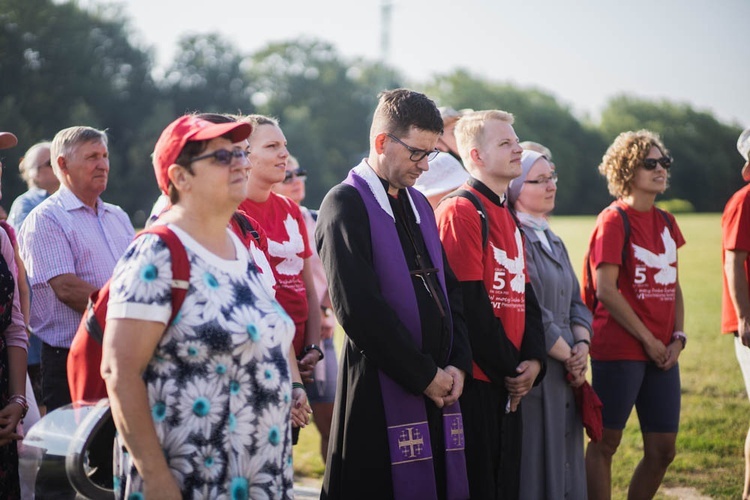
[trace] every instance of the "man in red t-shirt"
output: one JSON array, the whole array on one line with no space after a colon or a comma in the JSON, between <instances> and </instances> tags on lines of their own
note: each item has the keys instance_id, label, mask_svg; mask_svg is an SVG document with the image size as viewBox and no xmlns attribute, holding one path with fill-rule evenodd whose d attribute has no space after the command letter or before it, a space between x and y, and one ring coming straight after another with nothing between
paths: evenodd
<instances>
[{"instance_id":1,"label":"man in red t-shirt","mask_svg":"<svg viewBox=\"0 0 750 500\"><path fill-rule=\"evenodd\" d=\"M468 198L457 196L444 200L436 210L441 239L450 264L462 286L466 318L473 355L473 380L467 381L460 401L464 418L467 466L472 498L517 498L518 494L521 442L519 401L543 377L546 354L539 305L527 276L522 235L505 202L505 193L511 180L520 174L522 151L512 125L514 116L503 111L493 110L465 114L455 128L459 152L471 177L462 187L480 201L486 216L488 241L484 241L482 222L475 206Z\"/></svg>"},{"instance_id":2,"label":"man in red t-shirt","mask_svg":"<svg viewBox=\"0 0 750 500\"><path fill-rule=\"evenodd\" d=\"M750 240L750 183L733 195L728 202L722 215L722 242L724 271L723 276L722 333L734 333L736 355L741 368L747 389L750 395ZM750 128L743 131L738 140L737 148L746 161L742 169L742 176L745 181L750 181L750 162L748 156L750 149ZM745 447L745 475L743 498L750 498L750 431L749 429Z\"/></svg>"}]
</instances>

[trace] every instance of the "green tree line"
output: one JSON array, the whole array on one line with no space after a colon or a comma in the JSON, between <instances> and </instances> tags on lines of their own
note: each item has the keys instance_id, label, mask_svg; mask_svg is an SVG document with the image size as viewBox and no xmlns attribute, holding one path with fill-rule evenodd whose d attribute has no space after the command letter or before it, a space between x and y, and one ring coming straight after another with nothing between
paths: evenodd
<instances>
[{"instance_id":1,"label":"green tree line","mask_svg":"<svg viewBox=\"0 0 750 500\"><path fill-rule=\"evenodd\" d=\"M21 155L33 143L53 137L57 130L74 125L88 125L107 130L110 138L111 170L106 199L123 207L139 226L158 194L149 157L161 129L180 114L190 111L268 114L279 118L293 154L309 172L307 205L316 207L330 187L341 180L368 150L369 124L379 90L404 86L423 91L441 105L478 109L500 108L516 114L516 131L521 139L545 143L553 152L560 176L557 212L563 214L593 214L610 201L605 183L595 170L609 143L622 131L644 128L659 132L675 160L667 198L685 199L699 211L720 211L731 193L742 185L735 143L742 127L721 122L710 113L693 109L690 104L642 99L625 95L611 97L597 122L579 117L547 91L488 80L459 68L418 81L409 81L392 68L361 58L344 58L330 42L304 38L269 44L254 53L245 54L219 33L182 36L173 61L155 78L153 50L133 43L134 30L118 4L84 9L75 2L60 3L49 0L0 0L0 130L13 131L19 138L20 146L5 152L4 207L26 188L14 169Z\"/></svg>"}]
</instances>

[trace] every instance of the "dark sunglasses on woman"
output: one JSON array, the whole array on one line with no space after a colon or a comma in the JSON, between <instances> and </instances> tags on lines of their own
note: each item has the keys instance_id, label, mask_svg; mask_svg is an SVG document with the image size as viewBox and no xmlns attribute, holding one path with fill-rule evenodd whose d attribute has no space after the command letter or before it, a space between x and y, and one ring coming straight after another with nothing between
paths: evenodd
<instances>
[{"instance_id":1,"label":"dark sunglasses on woman","mask_svg":"<svg viewBox=\"0 0 750 500\"><path fill-rule=\"evenodd\" d=\"M669 169L672 164L672 158L667 156L663 156L657 159L653 158L647 158L643 160L643 167L647 170L654 170L657 166L657 164L661 164L664 169Z\"/></svg>"},{"instance_id":2,"label":"dark sunglasses on woman","mask_svg":"<svg viewBox=\"0 0 750 500\"><path fill-rule=\"evenodd\" d=\"M300 168L292 171L286 171L284 180L283 181L284 184L288 184L292 182L295 177L300 179L304 181L307 175L307 170Z\"/></svg>"},{"instance_id":3,"label":"dark sunglasses on woman","mask_svg":"<svg viewBox=\"0 0 750 500\"><path fill-rule=\"evenodd\" d=\"M225 166L230 166L234 158L241 159L247 161L248 152L239 148L236 148L232 150L220 149L208 154L192 158L188 161L191 163L205 159L212 158L219 164Z\"/></svg>"}]
</instances>

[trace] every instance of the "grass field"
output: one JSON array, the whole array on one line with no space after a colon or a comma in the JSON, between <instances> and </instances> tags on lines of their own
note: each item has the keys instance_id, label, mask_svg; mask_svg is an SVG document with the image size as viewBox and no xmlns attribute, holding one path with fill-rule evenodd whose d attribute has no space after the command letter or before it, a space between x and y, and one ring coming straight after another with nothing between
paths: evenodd
<instances>
[{"instance_id":1,"label":"grass field","mask_svg":"<svg viewBox=\"0 0 750 500\"><path fill-rule=\"evenodd\" d=\"M685 299L686 313L685 330L689 337L688 344L680 359L682 383L682 412L676 459L665 476L664 487L691 487L712 498L738 498L741 493L744 470L742 449L748 426L748 411L750 407L734 354L733 338L719 335L721 296L721 235L719 214L691 214L678 216L677 221L688 243L679 251L679 275ZM613 464L614 498L625 498L629 479L642 454L641 437L634 412L626 428L622 444ZM594 217L555 217L552 221L553 230L566 242L574 265L579 273L589 235L594 223ZM317 432L311 427L303 431L294 452L295 470L300 479L317 480L322 476L323 466L318 453L319 442ZM668 498L662 494L656 498Z\"/></svg>"}]
</instances>

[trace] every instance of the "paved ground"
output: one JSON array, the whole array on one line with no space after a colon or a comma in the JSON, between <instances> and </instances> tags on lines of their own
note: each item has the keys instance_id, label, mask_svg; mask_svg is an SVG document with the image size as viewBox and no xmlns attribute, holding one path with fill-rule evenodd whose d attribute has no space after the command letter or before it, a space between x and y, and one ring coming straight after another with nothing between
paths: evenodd
<instances>
[{"instance_id":1,"label":"paved ground","mask_svg":"<svg viewBox=\"0 0 750 500\"><path fill-rule=\"evenodd\" d=\"M685 488L679 487L677 488L661 488L660 491L664 494L671 497L675 497L681 500L712 500L711 497L702 495L702 494L693 488Z\"/></svg>"},{"instance_id":2,"label":"paved ground","mask_svg":"<svg viewBox=\"0 0 750 500\"><path fill-rule=\"evenodd\" d=\"M294 491L296 499L320 499L320 488L314 488L298 486L295 486Z\"/></svg>"},{"instance_id":3,"label":"paved ground","mask_svg":"<svg viewBox=\"0 0 750 500\"><path fill-rule=\"evenodd\" d=\"M679 500L712 500L711 497L705 496L693 488L685 488L679 487L677 488L661 488L660 492L667 496L676 498ZM320 486L303 479L304 485L298 484L295 488L295 497L299 499L316 499L320 497Z\"/></svg>"},{"instance_id":4,"label":"paved ground","mask_svg":"<svg viewBox=\"0 0 750 500\"><path fill-rule=\"evenodd\" d=\"M313 478L301 477L295 475L295 486L294 490L295 494L295 498L302 499L311 499L313 498L318 499L320 495L322 480Z\"/></svg>"}]
</instances>

